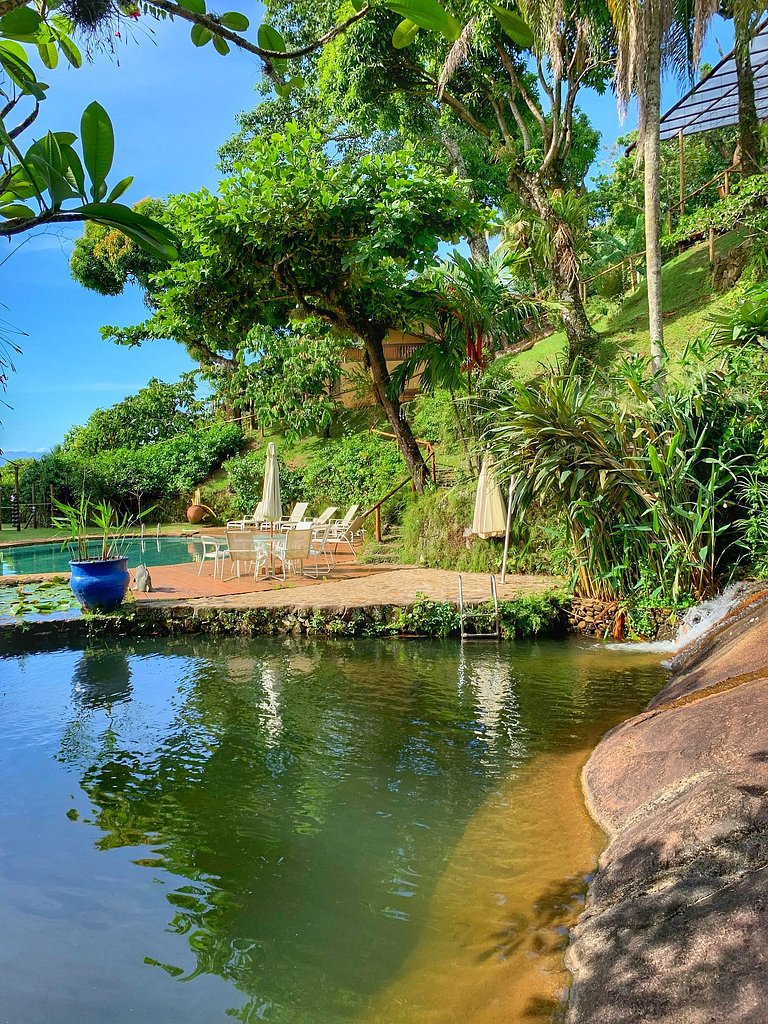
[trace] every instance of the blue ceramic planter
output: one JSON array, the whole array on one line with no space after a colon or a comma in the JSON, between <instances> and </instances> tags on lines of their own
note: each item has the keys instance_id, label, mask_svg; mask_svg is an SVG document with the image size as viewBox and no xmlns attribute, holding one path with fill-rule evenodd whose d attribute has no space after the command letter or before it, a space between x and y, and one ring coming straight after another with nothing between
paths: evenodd
<instances>
[{"instance_id":1,"label":"blue ceramic planter","mask_svg":"<svg viewBox=\"0 0 768 1024\"><path fill-rule=\"evenodd\" d=\"M127 591L130 578L127 568L127 558L115 558L104 560L82 561L70 561L71 571L70 586L76 598L86 611L111 611L119 607Z\"/></svg>"}]
</instances>

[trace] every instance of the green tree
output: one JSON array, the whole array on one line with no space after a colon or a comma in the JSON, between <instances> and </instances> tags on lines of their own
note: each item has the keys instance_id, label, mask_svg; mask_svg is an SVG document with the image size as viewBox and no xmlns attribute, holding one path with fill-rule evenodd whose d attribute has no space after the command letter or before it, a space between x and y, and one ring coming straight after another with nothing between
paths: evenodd
<instances>
[{"instance_id":1,"label":"green tree","mask_svg":"<svg viewBox=\"0 0 768 1024\"><path fill-rule=\"evenodd\" d=\"M375 131L390 137L416 138L436 162L441 149L444 166L457 167L462 159L477 196L496 205L510 192L549 226L556 253L551 272L573 356L589 347L593 337L579 294L577 257L568 224L562 221L551 202L552 189L580 187L597 147L598 136L576 107L580 89L587 86L603 89L610 75L612 26L603 6L574 0L562 6L526 2L519 7L531 30L508 8L493 6L451 9L467 21L459 39L451 46L439 35L419 33L411 46L403 45L411 39L385 10L378 10L323 52L310 79L335 120L334 133L370 137ZM298 0L280 0L270 5L270 15L281 23L309 27L307 11Z\"/></svg>"},{"instance_id":2,"label":"green tree","mask_svg":"<svg viewBox=\"0 0 768 1024\"><path fill-rule=\"evenodd\" d=\"M136 344L151 338L200 339L207 345L212 334L219 345L227 333L234 348L256 327L285 327L295 320L314 316L342 334L362 339L378 403L385 412L417 487L422 487L426 467L391 384L382 346L389 328L409 329L424 293L414 278L433 265L439 240L456 240L487 221L487 212L472 202L464 185L453 177L436 176L420 165L413 148L354 161L336 160L324 150L322 137L289 125L284 133L252 144L246 162L238 163L215 195L206 190L169 200L169 210L180 240L182 259L155 277L154 316L138 327L104 331L119 342Z\"/></svg>"},{"instance_id":3,"label":"green tree","mask_svg":"<svg viewBox=\"0 0 768 1024\"><path fill-rule=\"evenodd\" d=\"M83 455L95 455L107 450L137 448L169 439L192 428L201 420L203 413L202 404L196 400L196 387L194 373L183 374L179 382L170 385L154 377L137 393L106 409L97 409L89 418L85 425L72 428L65 437L64 446L70 451Z\"/></svg>"},{"instance_id":4,"label":"green tree","mask_svg":"<svg viewBox=\"0 0 768 1024\"><path fill-rule=\"evenodd\" d=\"M336 405L333 395L336 383L341 379L341 357L345 341L333 334L323 322L311 319L291 325L289 329L275 328L255 328L237 355L238 367L233 371L217 366L203 374L218 395L235 410L249 410L261 428L281 427L289 437L297 438L326 429L330 425Z\"/></svg>"}]
</instances>

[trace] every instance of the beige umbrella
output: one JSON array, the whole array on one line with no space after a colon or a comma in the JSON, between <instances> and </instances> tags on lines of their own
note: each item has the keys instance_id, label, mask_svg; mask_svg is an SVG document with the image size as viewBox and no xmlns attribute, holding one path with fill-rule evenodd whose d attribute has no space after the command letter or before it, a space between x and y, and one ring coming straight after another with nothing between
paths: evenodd
<instances>
[{"instance_id":1,"label":"beige umbrella","mask_svg":"<svg viewBox=\"0 0 768 1024\"><path fill-rule=\"evenodd\" d=\"M279 521L282 516L282 509L280 489L279 471L275 443L269 442L267 451L260 515L263 519L272 522Z\"/></svg>"},{"instance_id":2,"label":"beige umbrella","mask_svg":"<svg viewBox=\"0 0 768 1024\"><path fill-rule=\"evenodd\" d=\"M504 536L506 531L506 506L501 489L496 480L494 460L489 452L484 459L478 483L472 528L472 532L482 538L498 536Z\"/></svg>"},{"instance_id":3,"label":"beige umbrella","mask_svg":"<svg viewBox=\"0 0 768 1024\"><path fill-rule=\"evenodd\" d=\"M275 443L269 442L267 450L260 516L270 522L269 571L270 575L274 572L273 559L273 537L274 523L282 518L282 509L280 489L279 470Z\"/></svg>"}]
</instances>

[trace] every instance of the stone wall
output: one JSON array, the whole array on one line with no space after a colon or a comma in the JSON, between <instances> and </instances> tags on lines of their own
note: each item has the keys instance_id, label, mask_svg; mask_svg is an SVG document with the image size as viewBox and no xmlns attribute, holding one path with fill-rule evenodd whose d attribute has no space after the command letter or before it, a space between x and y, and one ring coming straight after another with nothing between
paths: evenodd
<instances>
[{"instance_id":1,"label":"stone wall","mask_svg":"<svg viewBox=\"0 0 768 1024\"><path fill-rule=\"evenodd\" d=\"M674 613L669 609L645 609L640 612L629 612L620 608L617 602L608 602L593 598L572 597L565 605L569 631L601 639L625 639L630 636L637 636L650 640L668 640L674 635L676 624Z\"/></svg>"},{"instance_id":2,"label":"stone wall","mask_svg":"<svg viewBox=\"0 0 768 1024\"><path fill-rule=\"evenodd\" d=\"M610 731L593 753L582 774L588 809L610 838L590 890L587 907L573 932L566 962L574 975L567 1024L759 1024L768 1020L768 660L768 593L750 596L727 619L674 659L672 680L642 714Z\"/></svg>"}]
</instances>

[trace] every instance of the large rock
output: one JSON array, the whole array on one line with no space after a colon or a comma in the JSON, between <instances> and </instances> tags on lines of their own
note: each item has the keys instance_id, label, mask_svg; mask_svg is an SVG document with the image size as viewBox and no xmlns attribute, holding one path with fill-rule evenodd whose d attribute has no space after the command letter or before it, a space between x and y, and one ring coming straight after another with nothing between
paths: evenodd
<instances>
[{"instance_id":1,"label":"large rock","mask_svg":"<svg viewBox=\"0 0 768 1024\"><path fill-rule=\"evenodd\" d=\"M753 598L698 649L686 651L676 660L677 673L647 711L610 732L589 759L583 779L590 811L611 837L591 889L587 907L573 933L567 961L575 977L568 1012L568 1024L766 1024L768 1020L768 605Z\"/></svg>"}]
</instances>

